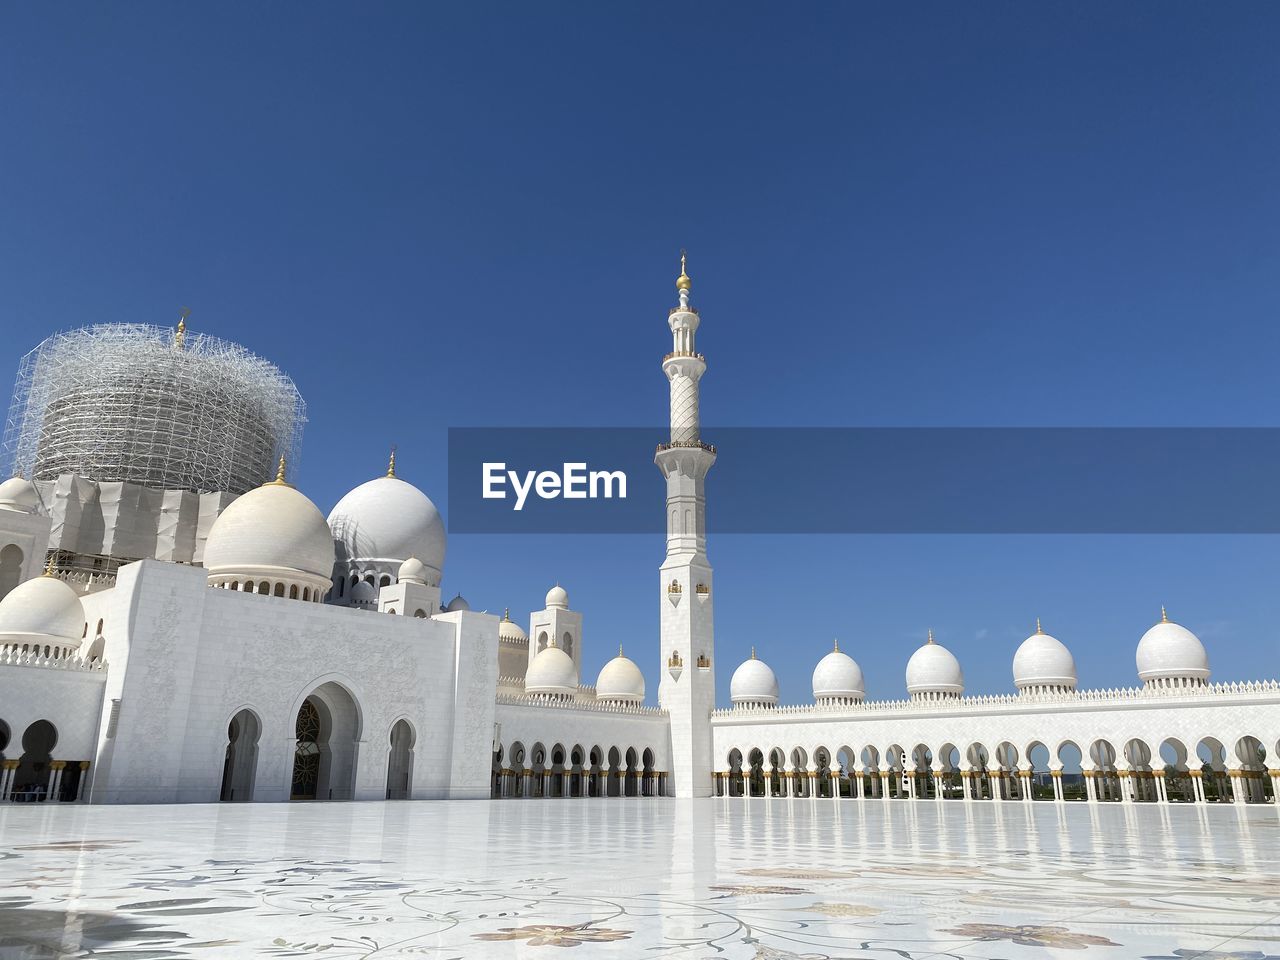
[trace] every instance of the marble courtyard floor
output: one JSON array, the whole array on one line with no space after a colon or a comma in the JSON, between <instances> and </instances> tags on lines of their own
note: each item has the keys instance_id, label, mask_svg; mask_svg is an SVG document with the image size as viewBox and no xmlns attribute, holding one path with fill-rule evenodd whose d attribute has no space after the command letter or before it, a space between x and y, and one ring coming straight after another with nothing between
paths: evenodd
<instances>
[{"instance_id":1,"label":"marble courtyard floor","mask_svg":"<svg viewBox=\"0 0 1280 960\"><path fill-rule=\"evenodd\" d=\"M1277 808L901 801L803 800L706 801L578 800L125 807L25 805L0 806L0 957L226 958L230 957L439 958L570 956L720 958L988 958L1081 957L1280 960L1280 813Z\"/></svg>"}]
</instances>

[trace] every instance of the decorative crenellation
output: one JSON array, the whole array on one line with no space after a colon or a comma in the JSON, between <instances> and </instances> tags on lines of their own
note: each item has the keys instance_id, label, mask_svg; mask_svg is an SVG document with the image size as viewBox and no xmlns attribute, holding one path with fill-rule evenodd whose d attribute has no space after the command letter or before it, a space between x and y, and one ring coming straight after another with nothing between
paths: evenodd
<instances>
[{"instance_id":1,"label":"decorative crenellation","mask_svg":"<svg viewBox=\"0 0 1280 960\"><path fill-rule=\"evenodd\" d=\"M1068 689L1044 694L1021 693L928 699L850 702L839 706L851 714L904 713L924 710L932 712L954 712L977 711L999 706L1024 707L1029 703L1057 704L1083 702L1097 703L1151 700L1174 701L1193 701L1243 695L1270 695L1280 697L1280 680L1224 682L1161 687L1152 686L1073 691ZM775 706L766 704L743 703L731 708L714 710L712 716L718 718L731 718L747 712L767 711L772 716L803 716L821 712L829 716L835 703L825 702L813 705Z\"/></svg>"},{"instance_id":2,"label":"decorative crenellation","mask_svg":"<svg viewBox=\"0 0 1280 960\"><path fill-rule=\"evenodd\" d=\"M85 672L106 672L108 666L106 662L98 658L90 659L79 657L64 657L45 656L30 652L24 653L14 647L2 647L0 651L0 666L19 666Z\"/></svg>"},{"instance_id":3,"label":"decorative crenellation","mask_svg":"<svg viewBox=\"0 0 1280 960\"><path fill-rule=\"evenodd\" d=\"M591 701L572 698L549 698L538 695L522 694L511 694L499 691L495 703L518 706L541 707L592 712L653 716L666 716L667 712L661 708L613 701Z\"/></svg>"}]
</instances>

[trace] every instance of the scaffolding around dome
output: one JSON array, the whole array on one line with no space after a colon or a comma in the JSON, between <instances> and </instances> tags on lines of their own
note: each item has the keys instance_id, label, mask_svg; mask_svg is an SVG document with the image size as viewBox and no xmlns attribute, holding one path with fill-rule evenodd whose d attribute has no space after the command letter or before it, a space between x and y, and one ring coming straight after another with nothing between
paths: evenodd
<instances>
[{"instance_id":1,"label":"scaffolding around dome","mask_svg":"<svg viewBox=\"0 0 1280 960\"><path fill-rule=\"evenodd\" d=\"M155 488L243 493L270 478L281 455L297 467L306 407L293 381L277 367L240 346L206 334L142 324L98 324L52 335L22 359L5 428L4 453L7 468L37 481L71 473L99 482L132 482Z\"/></svg>"}]
</instances>

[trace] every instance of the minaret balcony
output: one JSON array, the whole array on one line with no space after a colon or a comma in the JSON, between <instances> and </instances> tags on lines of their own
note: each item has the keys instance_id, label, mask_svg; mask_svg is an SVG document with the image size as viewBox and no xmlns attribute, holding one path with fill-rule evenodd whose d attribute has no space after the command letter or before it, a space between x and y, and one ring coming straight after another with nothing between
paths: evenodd
<instances>
[{"instance_id":1,"label":"minaret balcony","mask_svg":"<svg viewBox=\"0 0 1280 960\"><path fill-rule=\"evenodd\" d=\"M707 362L705 356L700 353L681 351L674 351L663 356L663 362L677 358L691 358L700 361L704 364Z\"/></svg>"},{"instance_id":2,"label":"minaret balcony","mask_svg":"<svg viewBox=\"0 0 1280 960\"><path fill-rule=\"evenodd\" d=\"M716 446L699 441L673 441L668 443L661 443L656 445L656 452L660 453L668 450L689 448L690 449L701 449L714 455L716 452Z\"/></svg>"},{"instance_id":3,"label":"minaret balcony","mask_svg":"<svg viewBox=\"0 0 1280 960\"><path fill-rule=\"evenodd\" d=\"M679 313L690 313L695 315L699 315L698 309L690 306L677 306L669 309L669 317Z\"/></svg>"}]
</instances>

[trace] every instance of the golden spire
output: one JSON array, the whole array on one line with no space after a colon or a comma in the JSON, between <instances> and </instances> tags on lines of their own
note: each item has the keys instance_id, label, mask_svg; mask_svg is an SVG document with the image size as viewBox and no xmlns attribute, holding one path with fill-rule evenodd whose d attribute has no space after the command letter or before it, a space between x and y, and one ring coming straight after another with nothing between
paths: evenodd
<instances>
[{"instance_id":1,"label":"golden spire","mask_svg":"<svg viewBox=\"0 0 1280 960\"><path fill-rule=\"evenodd\" d=\"M687 274L686 266L687 262L687 256L686 251L681 249L681 272L676 281L676 285L677 289L687 291L691 289L691 279Z\"/></svg>"},{"instance_id":2,"label":"golden spire","mask_svg":"<svg viewBox=\"0 0 1280 960\"><path fill-rule=\"evenodd\" d=\"M279 459L277 474L272 484L275 485L288 485L286 479L286 470L287 464L286 455L282 454Z\"/></svg>"},{"instance_id":3,"label":"golden spire","mask_svg":"<svg viewBox=\"0 0 1280 960\"><path fill-rule=\"evenodd\" d=\"M620 642L618 650L618 657L621 658L624 656L623 651L623 646Z\"/></svg>"},{"instance_id":4,"label":"golden spire","mask_svg":"<svg viewBox=\"0 0 1280 960\"><path fill-rule=\"evenodd\" d=\"M1041 625L1040 617L1036 617L1036 635L1042 635L1043 631Z\"/></svg>"},{"instance_id":5,"label":"golden spire","mask_svg":"<svg viewBox=\"0 0 1280 960\"><path fill-rule=\"evenodd\" d=\"M185 334L186 330L185 319L189 316L191 312L189 308L183 307L180 311L180 318L177 325L173 343L175 348L179 350L183 348L185 341Z\"/></svg>"},{"instance_id":6,"label":"golden spire","mask_svg":"<svg viewBox=\"0 0 1280 960\"><path fill-rule=\"evenodd\" d=\"M839 645L838 638L833 640L834 652L839 652Z\"/></svg>"},{"instance_id":7,"label":"golden spire","mask_svg":"<svg viewBox=\"0 0 1280 960\"><path fill-rule=\"evenodd\" d=\"M1164 605L1161 605L1161 622L1166 623L1170 622L1167 616L1167 613Z\"/></svg>"},{"instance_id":8,"label":"golden spire","mask_svg":"<svg viewBox=\"0 0 1280 960\"><path fill-rule=\"evenodd\" d=\"M49 577L53 577L56 575L56 571L54 559L54 555L51 554L48 558L43 574L43 576Z\"/></svg>"},{"instance_id":9,"label":"golden spire","mask_svg":"<svg viewBox=\"0 0 1280 960\"><path fill-rule=\"evenodd\" d=\"M388 468L386 475L389 478L395 478L396 476L395 468L396 462L396 453L397 449L395 445L391 445Z\"/></svg>"},{"instance_id":10,"label":"golden spire","mask_svg":"<svg viewBox=\"0 0 1280 960\"><path fill-rule=\"evenodd\" d=\"M750 659L755 660L756 658L756 651L754 645L752 645L751 650L751 655Z\"/></svg>"},{"instance_id":11,"label":"golden spire","mask_svg":"<svg viewBox=\"0 0 1280 960\"><path fill-rule=\"evenodd\" d=\"M933 631L929 627L927 635L927 644L933 644L934 640Z\"/></svg>"},{"instance_id":12,"label":"golden spire","mask_svg":"<svg viewBox=\"0 0 1280 960\"><path fill-rule=\"evenodd\" d=\"M509 607L504 609L503 621L510 622Z\"/></svg>"}]
</instances>

